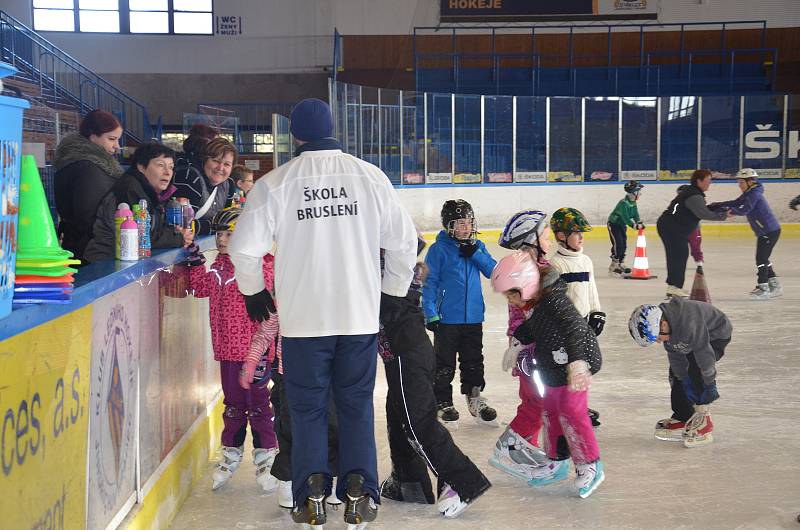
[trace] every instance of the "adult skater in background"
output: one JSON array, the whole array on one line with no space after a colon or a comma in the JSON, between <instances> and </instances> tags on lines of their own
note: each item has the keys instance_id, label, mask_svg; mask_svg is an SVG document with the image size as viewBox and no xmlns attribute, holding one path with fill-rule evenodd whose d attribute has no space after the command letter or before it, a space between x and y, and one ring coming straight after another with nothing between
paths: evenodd
<instances>
[{"instance_id":1,"label":"adult skater in background","mask_svg":"<svg viewBox=\"0 0 800 530\"><path fill-rule=\"evenodd\" d=\"M259 180L250 193L229 248L250 317L256 320L268 319L276 306L265 287L260 266L263 255L275 252L276 300L281 323L285 390L291 412L292 436L293 518L296 523L316 526L326 523L325 499L331 488L327 452L327 409L332 389L340 430L337 496L345 502L344 520L351 525L360 525L375 519L379 502L373 404L380 302L391 307L407 295L416 259L417 235L412 222L385 174L374 166L342 152L340 144L333 137L333 122L329 106L318 98L299 101L290 115L290 130L298 144L295 158ZM381 281L380 248L385 249L385 270Z\"/></svg>"},{"instance_id":2,"label":"adult skater in background","mask_svg":"<svg viewBox=\"0 0 800 530\"><path fill-rule=\"evenodd\" d=\"M689 255L689 247L688 238L694 229L698 227L701 219L708 220L724 220L729 216L726 211L712 211L707 207L705 199L705 192L709 189L712 179L710 170L701 169L694 172L689 186L682 186L675 197L657 221L657 230L665 249L667 265L667 296L689 297L689 293L683 290L685 280L686 266Z\"/></svg>"}]
</instances>

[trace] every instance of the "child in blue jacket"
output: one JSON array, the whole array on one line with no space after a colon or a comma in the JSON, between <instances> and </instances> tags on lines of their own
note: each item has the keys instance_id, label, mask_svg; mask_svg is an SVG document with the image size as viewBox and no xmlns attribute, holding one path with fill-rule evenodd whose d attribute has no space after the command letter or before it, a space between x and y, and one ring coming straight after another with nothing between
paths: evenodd
<instances>
[{"instance_id":1,"label":"child in blue jacket","mask_svg":"<svg viewBox=\"0 0 800 530\"><path fill-rule=\"evenodd\" d=\"M764 195L764 186L757 181L758 176L757 172L750 168L742 168L736 176L742 194L735 200L710 204L708 209L728 209L731 214L746 216L751 227L757 238L756 254L757 276L757 285L750 294L751 299L762 300L777 297L783 294L781 286L770 262L771 253L780 236L781 228Z\"/></svg>"},{"instance_id":2,"label":"child in blue jacket","mask_svg":"<svg viewBox=\"0 0 800 530\"><path fill-rule=\"evenodd\" d=\"M459 199L445 201L441 213L443 228L426 255L425 262L429 270L427 281L423 289L423 308L427 328L434 333L434 348L436 356L436 369L434 387L439 417L448 427L457 428L459 415L453 404L451 383L454 379L457 353L461 372L461 393L466 396L469 410L479 423L497 426L496 412L480 394L485 386L482 347L482 326L485 308L481 286L480 273L489 279L496 264L483 243L477 239L477 231L473 209L468 202Z\"/></svg>"}]
</instances>

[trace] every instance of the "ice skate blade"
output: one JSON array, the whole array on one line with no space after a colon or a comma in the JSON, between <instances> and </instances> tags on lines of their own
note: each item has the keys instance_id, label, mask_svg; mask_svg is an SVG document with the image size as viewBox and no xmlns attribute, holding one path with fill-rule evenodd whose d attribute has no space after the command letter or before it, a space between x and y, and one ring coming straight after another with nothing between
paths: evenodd
<instances>
[{"instance_id":1,"label":"ice skate blade","mask_svg":"<svg viewBox=\"0 0 800 530\"><path fill-rule=\"evenodd\" d=\"M605 476L604 471L601 471L599 477L594 482L590 489L584 492L578 492L579 497L583 499L587 498L604 482Z\"/></svg>"},{"instance_id":2,"label":"ice skate blade","mask_svg":"<svg viewBox=\"0 0 800 530\"><path fill-rule=\"evenodd\" d=\"M500 426L498 420L496 419L487 421L483 420L478 417L474 417L475 422L479 425L486 427L493 428L497 428Z\"/></svg>"},{"instance_id":3,"label":"ice skate blade","mask_svg":"<svg viewBox=\"0 0 800 530\"><path fill-rule=\"evenodd\" d=\"M691 448L698 447L702 446L707 445L713 442L713 434L709 433L702 438L704 439L692 439L688 438L683 440L684 447Z\"/></svg>"},{"instance_id":4,"label":"ice skate blade","mask_svg":"<svg viewBox=\"0 0 800 530\"><path fill-rule=\"evenodd\" d=\"M655 433L654 438L661 441L676 442L683 442L682 431L676 434L678 435L674 435Z\"/></svg>"},{"instance_id":5,"label":"ice skate blade","mask_svg":"<svg viewBox=\"0 0 800 530\"><path fill-rule=\"evenodd\" d=\"M458 421L445 421L441 419L438 420L450 431L457 431L459 428Z\"/></svg>"},{"instance_id":6,"label":"ice skate blade","mask_svg":"<svg viewBox=\"0 0 800 530\"><path fill-rule=\"evenodd\" d=\"M368 522L362 522L364 523L356 524L348 523L347 528L349 530L364 530L367 526Z\"/></svg>"},{"instance_id":7,"label":"ice skate blade","mask_svg":"<svg viewBox=\"0 0 800 530\"><path fill-rule=\"evenodd\" d=\"M324 525L313 525L306 523L300 523L301 528L304 530L324 530Z\"/></svg>"},{"instance_id":8,"label":"ice skate blade","mask_svg":"<svg viewBox=\"0 0 800 530\"><path fill-rule=\"evenodd\" d=\"M488 461L490 465L503 472L527 482L533 478L531 474L518 470L506 465L501 461L494 456L491 456Z\"/></svg>"}]
</instances>

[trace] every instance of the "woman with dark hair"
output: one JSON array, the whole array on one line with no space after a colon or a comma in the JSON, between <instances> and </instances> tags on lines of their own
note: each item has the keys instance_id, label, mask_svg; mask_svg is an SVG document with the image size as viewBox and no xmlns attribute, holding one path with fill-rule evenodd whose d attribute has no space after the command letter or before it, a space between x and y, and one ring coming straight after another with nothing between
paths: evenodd
<instances>
[{"instance_id":1,"label":"woman with dark hair","mask_svg":"<svg viewBox=\"0 0 800 530\"><path fill-rule=\"evenodd\" d=\"M238 156L236 149L231 142L220 136L209 141L203 148L197 160L197 165L193 164L182 172L175 175L175 184L177 188L176 196L188 198L191 205L195 211L195 217L197 221L197 234L204 235L211 233L211 221L216 213L230 204L236 187L230 178L231 172Z\"/></svg>"},{"instance_id":2,"label":"woman with dark hair","mask_svg":"<svg viewBox=\"0 0 800 530\"><path fill-rule=\"evenodd\" d=\"M83 259L83 254L90 237L90 230L100 201L124 172L114 156L120 149L119 141L123 133L120 122L111 114L102 110L96 109L87 114L80 124L79 133L66 136L57 147L55 155L55 192L56 206L60 219L58 230L64 248L74 253L76 258Z\"/></svg>"},{"instance_id":3,"label":"woman with dark hair","mask_svg":"<svg viewBox=\"0 0 800 530\"><path fill-rule=\"evenodd\" d=\"M175 154L173 150L157 142L142 144L135 152L129 169L103 198L99 205L92 229L91 239L88 243L84 255L84 260L91 262L115 258L115 231L114 216L119 203L138 204L141 199L145 199L151 218L151 244L153 249L189 246L193 240L192 230L167 225L166 216L166 204L176 190L171 182L173 173Z\"/></svg>"},{"instance_id":4,"label":"woman with dark hair","mask_svg":"<svg viewBox=\"0 0 800 530\"><path fill-rule=\"evenodd\" d=\"M689 185L681 186L676 197L672 200L667 209L662 213L657 222L657 230L665 249L667 265L667 296L689 297L689 295L683 288L689 251L688 237L699 225L700 220L725 220L728 216L727 211L713 211L708 208L705 199L705 192L709 189L712 179L710 170L701 169L694 172Z\"/></svg>"}]
</instances>

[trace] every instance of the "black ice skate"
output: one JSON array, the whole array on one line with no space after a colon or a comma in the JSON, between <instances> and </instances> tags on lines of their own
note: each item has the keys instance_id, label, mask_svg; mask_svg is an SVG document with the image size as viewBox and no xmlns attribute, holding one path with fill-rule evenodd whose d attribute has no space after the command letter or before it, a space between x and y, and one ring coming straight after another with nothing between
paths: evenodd
<instances>
[{"instance_id":1,"label":"black ice skate","mask_svg":"<svg viewBox=\"0 0 800 530\"><path fill-rule=\"evenodd\" d=\"M469 395L466 396L468 406L470 413L476 420L479 424L494 427L499 427L496 410L489 406L485 398L481 396L479 387L473 387Z\"/></svg>"},{"instance_id":2,"label":"black ice skate","mask_svg":"<svg viewBox=\"0 0 800 530\"><path fill-rule=\"evenodd\" d=\"M362 530L366 527L368 523L374 521L377 515L378 507L369 494L364 492L363 488L364 482L364 478L361 474L352 473L347 477L346 500L344 519L348 526L348 530Z\"/></svg>"},{"instance_id":3,"label":"black ice skate","mask_svg":"<svg viewBox=\"0 0 800 530\"><path fill-rule=\"evenodd\" d=\"M308 487L308 495L303 504L293 508L292 515L294 522L301 524L304 530L323 530L323 526L326 522L325 500L325 496L327 481L325 475L319 473L310 475L307 481Z\"/></svg>"},{"instance_id":4,"label":"black ice skate","mask_svg":"<svg viewBox=\"0 0 800 530\"><path fill-rule=\"evenodd\" d=\"M453 431L458 430L458 426L459 414L451 402L443 402L438 404L438 412L437 414L439 419L447 429Z\"/></svg>"},{"instance_id":5,"label":"black ice skate","mask_svg":"<svg viewBox=\"0 0 800 530\"><path fill-rule=\"evenodd\" d=\"M426 504L434 504L433 498L428 499L425 493L423 486L420 482L400 482L393 471L389 478L385 479L381 485L379 492L381 497L400 502L404 502ZM428 489L431 489L429 484Z\"/></svg>"}]
</instances>

